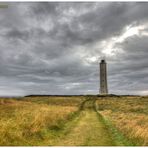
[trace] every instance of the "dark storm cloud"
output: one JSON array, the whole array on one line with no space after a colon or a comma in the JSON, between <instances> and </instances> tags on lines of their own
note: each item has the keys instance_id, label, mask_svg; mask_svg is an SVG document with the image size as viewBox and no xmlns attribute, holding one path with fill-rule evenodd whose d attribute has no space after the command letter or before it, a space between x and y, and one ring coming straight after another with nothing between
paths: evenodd
<instances>
[{"instance_id":1,"label":"dark storm cloud","mask_svg":"<svg viewBox=\"0 0 148 148\"><path fill-rule=\"evenodd\" d=\"M30 36L27 36L30 34L26 31L18 30L16 29L15 29L8 31L5 35L6 39L10 39L9 38L16 40L14 39L24 40L28 40L26 39Z\"/></svg>"},{"instance_id":2,"label":"dark storm cloud","mask_svg":"<svg viewBox=\"0 0 148 148\"><path fill-rule=\"evenodd\" d=\"M99 89L99 62L100 58L106 56L108 64L109 86L110 93L127 94L144 94L148 93L147 84L148 81L147 76L148 72L147 63L148 31L147 27L148 21L148 3L140 3L116 2L112 3L108 2L83 2L79 3L65 2L50 2L26 3L21 2L17 3L8 3L8 9L0 9L0 63L0 95L23 95L36 93L45 94L97 94ZM122 41L114 41L113 38L121 38L124 33L129 31L125 30L129 26L131 28L140 26L144 26L140 33L125 37ZM108 44L113 44L113 48L117 49L112 56L106 52L103 54L104 49L111 48Z\"/></svg>"}]
</instances>

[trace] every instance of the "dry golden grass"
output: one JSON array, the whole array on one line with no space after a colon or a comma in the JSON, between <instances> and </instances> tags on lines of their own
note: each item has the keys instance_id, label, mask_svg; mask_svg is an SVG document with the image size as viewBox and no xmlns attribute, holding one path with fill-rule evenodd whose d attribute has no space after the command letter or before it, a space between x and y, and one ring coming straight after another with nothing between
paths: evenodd
<instances>
[{"instance_id":1,"label":"dry golden grass","mask_svg":"<svg viewBox=\"0 0 148 148\"><path fill-rule=\"evenodd\" d=\"M48 104L52 105L65 106L78 106L82 103L81 102L85 100L85 97L84 96L80 96L76 97L76 96L69 97L65 97L57 96L59 97L55 96L45 96L43 97L37 96L35 97L24 97L23 100L31 102L34 102L40 104Z\"/></svg>"},{"instance_id":2,"label":"dry golden grass","mask_svg":"<svg viewBox=\"0 0 148 148\"><path fill-rule=\"evenodd\" d=\"M32 145L31 140L33 139L35 140L44 138L44 136L41 136L42 131L46 129L46 130L54 128L59 128L61 120L62 121L66 121L69 119L69 115L74 112L78 111L78 107L74 106L63 106L57 107L57 105L38 104L36 103L23 101L19 101L11 99L0 99L0 145Z\"/></svg>"},{"instance_id":3,"label":"dry golden grass","mask_svg":"<svg viewBox=\"0 0 148 148\"><path fill-rule=\"evenodd\" d=\"M148 145L148 104L148 98L144 97L146 98L139 97L125 98L121 97L123 98L111 98L99 100L97 102L98 106L98 110L99 108L101 114L112 121L119 130L130 139L137 145L141 145L146 146Z\"/></svg>"},{"instance_id":4,"label":"dry golden grass","mask_svg":"<svg viewBox=\"0 0 148 148\"><path fill-rule=\"evenodd\" d=\"M20 145L24 146L29 145L45 145L52 144L54 140L59 138L59 133L62 133L60 129L63 128L64 123L66 123L75 112L77 112L81 104L86 98L82 96L83 97L27 97L20 99L16 99L10 98L12 99L1 98L0 101L0 144L5 146L10 145ZM111 120L114 125L127 137L133 141L136 145L140 145L147 146L148 144L148 97L110 97L108 98L98 98L97 102L97 106L100 113L105 117ZM93 106L93 100L85 104L86 111ZM92 137L93 136L94 132L92 132ZM90 121L86 121L87 123ZM83 138L83 131L82 136Z\"/></svg>"}]
</instances>

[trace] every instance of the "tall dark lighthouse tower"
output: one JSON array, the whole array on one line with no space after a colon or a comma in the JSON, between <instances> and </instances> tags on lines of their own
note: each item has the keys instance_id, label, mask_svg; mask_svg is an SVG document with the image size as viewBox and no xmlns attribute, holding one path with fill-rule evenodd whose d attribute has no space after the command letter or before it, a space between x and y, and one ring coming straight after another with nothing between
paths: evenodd
<instances>
[{"instance_id":1,"label":"tall dark lighthouse tower","mask_svg":"<svg viewBox=\"0 0 148 148\"><path fill-rule=\"evenodd\" d=\"M101 95L105 95L108 94L107 78L107 64L105 60L103 60L105 59L101 60L100 65L100 93Z\"/></svg>"}]
</instances>

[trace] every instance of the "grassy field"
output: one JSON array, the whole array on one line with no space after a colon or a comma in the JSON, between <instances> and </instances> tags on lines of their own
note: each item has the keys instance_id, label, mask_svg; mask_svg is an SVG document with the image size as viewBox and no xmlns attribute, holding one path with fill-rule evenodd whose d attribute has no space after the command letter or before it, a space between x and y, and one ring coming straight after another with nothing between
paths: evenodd
<instances>
[{"instance_id":1,"label":"grassy field","mask_svg":"<svg viewBox=\"0 0 148 148\"><path fill-rule=\"evenodd\" d=\"M61 128L65 122L69 121L76 112L78 112L79 106L83 100L83 99L79 98L75 98L67 99L61 97L59 98L54 98L54 99L50 97L51 98L25 98L20 100L10 99L0 99L0 145L37 145L44 144L44 143L48 138L48 131L52 129L55 129L55 131Z\"/></svg>"},{"instance_id":2,"label":"grassy field","mask_svg":"<svg viewBox=\"0 0 148 148\"><path fill-rule=\"evenodd\" d=\"M141 146L147 146L148 144L148 97L115 97L113 98L106 98L98 99L96 103L97 103L97 106L98 110L103 117L112 122L113 125L118 129L129 139L136 145Z\"/></svg>"},{"instance_id":3,"label":"grassy field","mask_svg":"<svg viewBox=\"0 0 148 148\"><path fill-rule=\"evenodd\" d=\"M3 146L71 146L128 146L137 145L144 146L148 145L148 97L106 97L104 98L92 96L88 96L56 97L41 96L35 97L28 97L7 99L9 98L0 98L0 145Z\"/></svg>"}]
</instances>

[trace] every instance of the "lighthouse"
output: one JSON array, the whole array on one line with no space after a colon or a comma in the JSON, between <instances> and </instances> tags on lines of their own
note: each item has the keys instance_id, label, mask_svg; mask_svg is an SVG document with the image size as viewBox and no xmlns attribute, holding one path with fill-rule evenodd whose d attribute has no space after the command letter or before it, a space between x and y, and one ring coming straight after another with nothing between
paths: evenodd
<instances>
[{"instance_id":1,"label":"lighthouse","mask_svg":"<svg viewBox=\"0 0 148 148\"><path fill-rule=\"evenodd\" d=\"M100 63L100 93L101 95L105 95L108 94L107 78L107 64L105 60L103 58Z\"/></svg>"}]
</instances>

